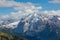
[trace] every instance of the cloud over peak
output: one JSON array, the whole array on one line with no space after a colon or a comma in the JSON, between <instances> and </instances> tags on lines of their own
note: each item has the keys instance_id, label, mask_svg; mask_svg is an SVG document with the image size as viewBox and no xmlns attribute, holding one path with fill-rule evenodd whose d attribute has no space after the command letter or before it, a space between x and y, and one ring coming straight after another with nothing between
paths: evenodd
<instances>
[{"instance_id":1,"label":"cloud over peak","mask_svg":"<svg viewBox=\"0 0 60 40\"><path fill-rule=\"evenodd\" d=\"M36 13L34 12L39 13L41 13L42 14L40 10L42 9L42 6L38 5L37 7L35 4L29 2L25 3L21 2L17 2L13 0L0 0L0 7L11 7L15 9L17 11L15 12L11 12L10 15L6 15L0 16L0 19L10 19L8 18L15 19L16 20L17 18L17 20L21 18L22 17L27 16L25 15ZM57 11L53 10L50 11L46 10L48 11L43 11L42 10L43 14L50 15L56 15L60 16L60 13L59 15L60 11L60 10L55 10ZM51 0L53 1L55 0Z\"/></svg>"},{"instance_id":2,"label":"cloud over peak","mask_svg":"<svg viewBox=\"0 0 60 40\"><path fill-rule=\"evenodd\" d=\"M30 9L34 8L35 5L34 4L29 2L25 3L21 2L17 2L12 0L0 0L0 7L12 7L17 10L21 10L22 8L25 9ZM40 6L39 8L41 8Z\"/></svg>"},{"instance_id":3,"label":"cloud over peak","mask_svg":"<svg viewBox=\"0 0 60 40\"><path fill-rule=\"evenodd\" d=\"M50 3L60 3L60 0L52 0L50 1L48 2Z\"/></svg>"},{"instance_id":4,"label":"cloud over peak","mask_svg":"<svg viewBox=\"0 0 60 40\"><path fill-rule=\"evenodd\" d=\"M45 9L44 14L49 15L53 15L51 16L55 15L60 16L60 10L52 10L50 11L46 10Z\"/></svg>"},{"instance_id":5,"label":"cloud over peak","mask_svg":"<svg viewBox=\"0 0 60 40\"><path fill-rule=\"evenodd\" d=\"M3 19L7 18L6 19L12 18L10 19L20 19L22 17L35 12L40 12L38 11L42 9L42 7L41 6L37 6L32 3L28 2L26 3L13 1L14 0L0 0L0 7L11 7L15 9L16 11L17 12L12 12L8 15L4 15L0 17L1 20L3 16Z\"/></svg>"}]
</instances>

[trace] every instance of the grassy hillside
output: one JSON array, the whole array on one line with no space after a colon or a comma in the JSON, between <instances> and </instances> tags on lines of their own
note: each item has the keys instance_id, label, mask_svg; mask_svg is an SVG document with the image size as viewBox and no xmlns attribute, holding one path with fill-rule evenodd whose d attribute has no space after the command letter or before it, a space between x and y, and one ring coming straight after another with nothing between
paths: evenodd
<instances>
[{"instance_id":1,"label":"grassy hillside","mask_svg":"<svg viewBox=\"0 0 60 40\"><path fill-rule=\"evenodd\" d=\"M12 36L12 35L1 32L0 33L0 40L28 40L26 38L22 37Z\"/></svg>"},{"instance_id":2,"label":"grassy hillside","mask_svg":"<svg viewBox=\"0 0 60 40\"><path fill-rule=\"evenodd\" d=\"M2 32L0 32L0 40L13 40L14 39L13 36Z\"/></svg>"}]
</instances>

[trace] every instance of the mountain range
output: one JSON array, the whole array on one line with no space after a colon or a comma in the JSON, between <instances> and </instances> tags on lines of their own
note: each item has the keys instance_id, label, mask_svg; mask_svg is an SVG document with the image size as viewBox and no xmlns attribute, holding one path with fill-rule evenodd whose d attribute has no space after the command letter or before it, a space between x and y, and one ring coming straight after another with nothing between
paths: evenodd
<instances>
[{"instance_id":1,"label":"mountain range","mask_svg":"<svg viewBox=\"0 0 60 40\"><path fill-rule=\"evenodd\" d=\"M0 28L4 29L3 31L3 33L5 29L6 30L6 27L8 29L6 32L5 30L5 32L20 36L20 35L23 36L27 37L28 39L29 40L60 40L60 16L54 15L49 15L51 16L45 15L43 15L39 13L33 13L35 14L30 14L26 16L21 18L20 20L16 21L13 20L5 21L0 24ZM1 30L0 29L0 31L1 31ZM10 32L8 32L8 31L9 31Z\"/></svg>"}]
</instances>

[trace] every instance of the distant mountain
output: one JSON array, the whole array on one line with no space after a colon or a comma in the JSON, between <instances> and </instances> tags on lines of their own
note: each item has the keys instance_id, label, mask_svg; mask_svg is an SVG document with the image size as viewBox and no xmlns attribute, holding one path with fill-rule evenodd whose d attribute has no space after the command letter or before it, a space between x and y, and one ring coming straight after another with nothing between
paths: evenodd
<instances>
[{"instance_id":1,"label":"distant mountain","mask_svg":"<svg viewBox=\"0 0 60 40\"><path fill-rule=\"evenodd\" d=\"M1 28L9 28L13 29L16 28L19 22L19 21L15 22L11 22L13 23L6 22L1 24L0 27Z\"/></svg>"},{"instance_id":2,"label":"distant mountain","mask_svg":"<svg viewBox=\"0 0 60 40\"><path fill-rule=\"evenodd\" d=\"M23 35L26 35L29 40L58 40L60 37L60 36L57 35L60 35L60 17L55 15L50 18L48 17L50 16L47 17L43 15L39 14L30 14L30 15L26 17L21 19L17 27L14 29L16 33L20 33ZM19 35L20 34L18 34L18 35ZM31 38L30 39L30 37L31 37Z\"/></svg>"},{"instance_id":3,"label":"distant mountain","mask_svg":"<svg viewBox=\"0 0 60 40\"><path fill-rule=\"evenodd\" d=\"M7 28L8 28L9 32L13 31L12 32L12 34L19 36L24 36L28 38L28 40L59 40L60 38L60 17L55 15L53 16L54 15L50 16L43 15L39 13L33 13L35 14L30 14L26 16L21 18L20 21L13 21L15 22L10 21L10 20L3 25L1 26L0 27ZM8 24L8 22L9 22L9 23ZM11 29L11 30L10 31L10 29Z\"/></svg>"}]
</instances>

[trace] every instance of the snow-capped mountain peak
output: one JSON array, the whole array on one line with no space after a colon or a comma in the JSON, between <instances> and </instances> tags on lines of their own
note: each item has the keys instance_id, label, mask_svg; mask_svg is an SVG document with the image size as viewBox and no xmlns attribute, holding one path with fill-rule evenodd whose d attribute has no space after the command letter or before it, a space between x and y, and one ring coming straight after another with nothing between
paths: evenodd
<instances>
[{"instance_id":1,"label":"snow-capped mountain peak","mask_svg":"<svg viewBox=\"0 0 60 40\"><path fill-rule=\"evenodd\" d=\"M5 28L9 28L13 29L16 28L19 22L18 20L17 22L9 23L10 24L1 25L0 27Z\"/></svg>"}]
</instances>

